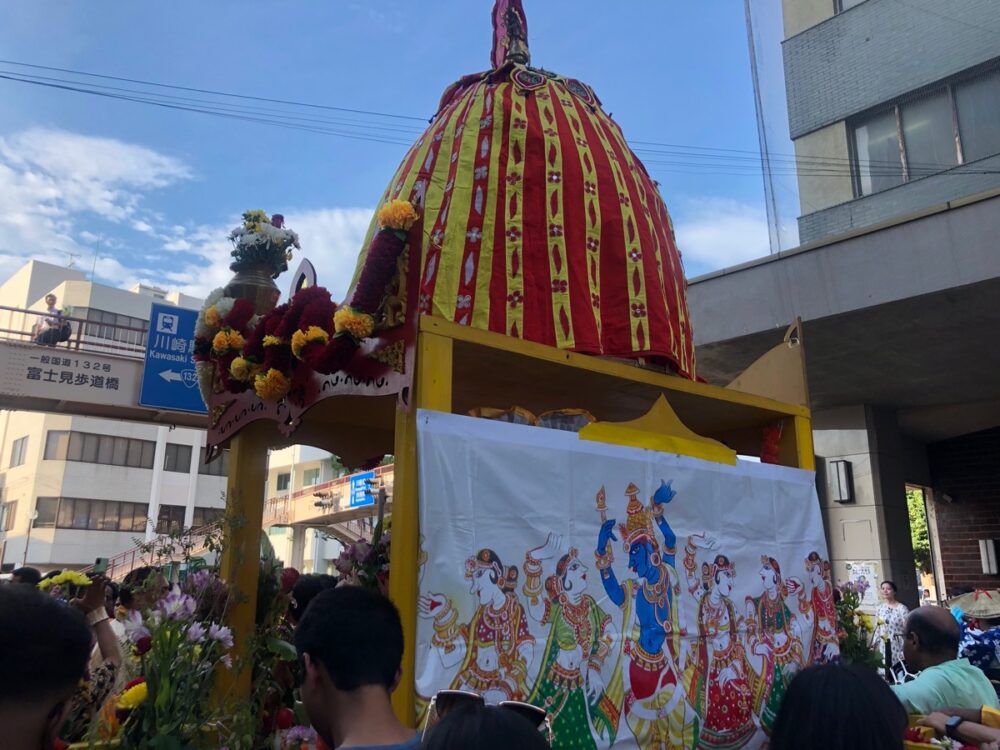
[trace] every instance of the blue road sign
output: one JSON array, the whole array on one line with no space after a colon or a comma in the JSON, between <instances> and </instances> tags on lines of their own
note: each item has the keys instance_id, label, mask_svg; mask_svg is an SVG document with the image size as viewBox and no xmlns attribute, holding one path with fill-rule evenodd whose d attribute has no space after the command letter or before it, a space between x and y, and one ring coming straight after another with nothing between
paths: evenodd
<instances>
[{"instance_id":1,"label":"blue road sign","mask_svg":"<svg viewBox=\"0 0 1000 750\"><path fill-rule=\"evenodd\" d=\"M375 474L372 470L361 474L352 475L350 479L350 503L349 507L354 508L367 506L375 504L375 493L377 493L377 487L370 487L366 484L366 480L374 479ZM373 494L365 494L370 490Z\"/></svg>"},{"instance_id":2,"label":"blue road sign","mask_svg":"<svg viewBox=\"0 0 1000 750\"><path fill-rule=\"evenodd\" d=\"M193 357L194 350L195 326L198 313L192 310L154 303L151 310L139 404L144 407L206 414L207 410L198 388L198 380Z\"/></svg>"}]
</instances>

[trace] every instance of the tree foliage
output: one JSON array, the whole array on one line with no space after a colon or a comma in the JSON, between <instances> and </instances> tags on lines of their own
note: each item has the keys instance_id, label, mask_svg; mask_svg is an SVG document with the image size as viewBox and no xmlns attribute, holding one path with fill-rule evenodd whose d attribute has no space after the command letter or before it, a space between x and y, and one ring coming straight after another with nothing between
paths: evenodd
<instances>
[{"instance_id":1,"label":"tree foliage","mask_svg":"<svg viewBox=\"0 0 1000 750\"><path fill-rule=\"evenodd\" d=\"M925 573L930 572L930 546L923 490L908 488L906 493L910 530L915 561L918 567Z\"/></svg>"}]
</instances>

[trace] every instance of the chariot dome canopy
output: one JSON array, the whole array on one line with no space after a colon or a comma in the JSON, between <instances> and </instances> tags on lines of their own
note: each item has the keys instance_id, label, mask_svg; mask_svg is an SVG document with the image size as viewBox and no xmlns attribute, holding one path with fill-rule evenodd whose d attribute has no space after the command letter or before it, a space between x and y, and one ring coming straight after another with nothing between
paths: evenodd
<instances>
[{"instance_id":1,"label":"chariot dome canopy","mask_svg":"<svg viewBox=\"0 0 1000 750\"><path fill-rule=\"evenodd\" d=\"M422 214L410 236L408 290L417 296L417 311L461 324L577 352L646 361L688 378L695 378L695 360L684 275L667 208L655 184L590 86L578 80L532 66L522 0L497 0L493 10L492 69L463 77L446 89L429 127L407 152L379 203L408 198ZM378 227L373 223L365 247Z\"/></svg>"}]
</instances>

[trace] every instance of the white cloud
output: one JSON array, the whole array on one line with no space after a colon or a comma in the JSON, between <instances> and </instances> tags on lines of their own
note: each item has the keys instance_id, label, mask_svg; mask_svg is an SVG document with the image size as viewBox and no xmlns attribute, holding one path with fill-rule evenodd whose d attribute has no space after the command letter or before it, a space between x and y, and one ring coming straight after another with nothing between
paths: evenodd
<instances>
[{"instance_id":1,"label":"white cloud","mask_svg":"<svg viewBox=\"0 0 1000 750\"><path fill-rule=\"evenodd\" d=\"M306 210L291 210L285 213L285 225L299 234L302 247L290 264L291 273L303 257L308 258L316 269L319 284L329 289L335 300L340 301L346 294L364 238L373 213L371 209L355 208L322 208ZM232 225L200 226L193 228L171 227L176 237L164 245L165 250L184 250L202 259L202 263L193 263L179 269L157 271L159 278L169 280L171 288L193 296L203 296L212 289L225 284L232 276L229 266L231 246L226 236L239 220L237 216ZM279 278L276 282L284 293L291 282L290 273Z\"/></svg>"},{"instance_id":2,"label":"white cloud","mask_svg":"<svg viewBox=\"0 0 1000 750\"><path fill-rule=\"evenodd\" d=\"M148 234L153 232L154 227L147 222L140 220L134 220L131 225L133 229L139 232L146 233Z\"/></svg>"},{"instance_id":3,"label":"white cloud","mask_svg":"<svg viewBox=\"0 0 1000 750\"><path fill-rule=\"evenodd\" d=\"M94 252L81 243L94 243L102 238L85 227L96 219L118 223L129 220L133 228L143 232L148 224L139 214L145 193L191 177L191 170L181 161L144 147L112 139L95 137L51 129L34 128L0 138L0 262L0 274L7 275L21 266L27 257L64 264L70 253L88 257ZM105 279L119 282L127 269L116 261L102 264L109 272ZM101 244L105 251L124 247L120 241L107 236Z\"/></svg>"},{"instance_id":4,"label":"white cloud","mask_svg":"<svg viewBox=\"0 0 1000 750\"><path fill-rule=\"evenodd\" d=\"M767 218L763 207L728 199L716 198L702 198L683 201L675 208L675 231L678 245L683 255L686 274L690 277L731 266L766 255L770 252Z\"/></svg>"}]
</instances>

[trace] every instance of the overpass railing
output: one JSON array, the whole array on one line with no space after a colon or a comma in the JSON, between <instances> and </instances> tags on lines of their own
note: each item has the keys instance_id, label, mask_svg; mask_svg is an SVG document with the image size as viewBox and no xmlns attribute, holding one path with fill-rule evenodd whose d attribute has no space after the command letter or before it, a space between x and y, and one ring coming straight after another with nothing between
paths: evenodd
<instances>
[{"instance_id":1,"label":"overpass railing","mask_svg":"<svg viewBox=\"0 0 1000 750\"><path fill-rule=\"evenodd\" d=\"M117 355L137 359L144 357L148 327L125 326L93 319L63 315L61 320L70 324L72 330L68 340L54 345L58 349L68 349L77 351ZM0 339L30 344L35 343L37 326L48 314L44 311L32 310L0 305Z\"/></svg>"}]
</instances>

